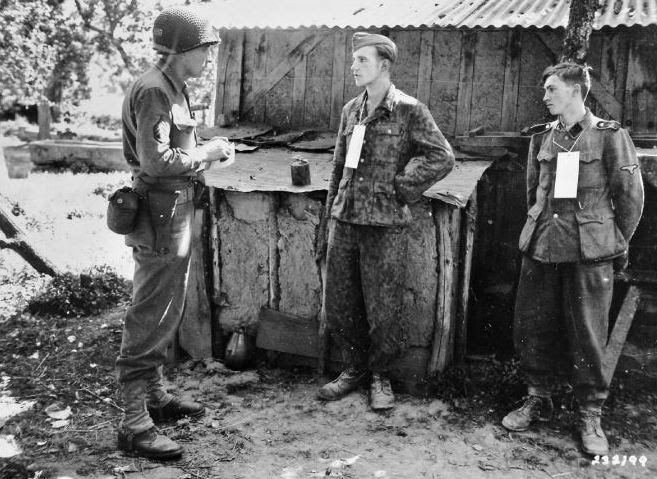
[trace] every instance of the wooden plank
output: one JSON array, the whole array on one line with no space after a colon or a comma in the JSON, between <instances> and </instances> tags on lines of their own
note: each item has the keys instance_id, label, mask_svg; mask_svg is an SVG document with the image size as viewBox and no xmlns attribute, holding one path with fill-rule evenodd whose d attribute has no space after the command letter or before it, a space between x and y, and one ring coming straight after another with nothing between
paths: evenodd
<instances>
[{"instance_id":1,"label":"wooden plank","mask_svg":"<svg viewBox=\"0 0 657 479\"><path fill-rule=\"evenodd\" d=\"M431 90L431 84L433 61L434 29L421 30L420 39L419 61L417 77L417 99L426 105L429 105Z\"/></svg>"},{"instance_id":2,"label":"wooden plank","mask_svg":"<svg viewBox=\"0 0 657 479\"><path fill-rule=\"evenodd\" d=\"M470 293L470 287L473 257L474 253L474 239L476 235L476 229L478 210L476 189L472 195L464 212L465 218L462 235L464 239L461 251L461 256L463 259L462 270L458 290L459 298L456 318L455 345L455 361L459 362L463 361L467 352L468 320Z\"/></svg>"},{"instance_id":3,"label":"wooden plank","mask_svg":"<svg viewBox=\"0 0 657 479\"><path fill-rule=\"evenodd\" d=\"M518 95L515 131L519 131L528 126L548 120L549 117L542 100L544 94L542 86L542 73L549 65L553 64L556 58L553 53L553 49L558 49L561 42L561 35L553 33L539 32L523 30L521 61L522 68L520 69Z\"/></svg>"},{"instance_id":4,"label":"wooden plank","mask_svg":"<svg viewBox=\"0 0 657 479\"><path fill-rule=\"evenodd\" d=\"M292 96L294 77L294 69L297 63L296 61L281 78L274 84L270 88L263 97L266 107L265 123L281 128L289 128L292 114ZM269 81L273 71L285 61L287 57L287 53L295 43L307 36L304 32L297 31L290 33L279 31L268 31L268 38L269 48L267 54L267 75L265 81ZM302 61L304 57L300 57L297 61Z\"/></svg>"},{"instance_id":5,"label":"wooden plank","mask_svg":"<svg viewBox=\"0 0 657 479\"><path fill-rule=\"evenodd\" d=\"M467 130L482 126L485 130L499 130L501 125L501 116L503 95L499 94L504 91L505 69L505 62L507 46L507 33L502 31L479 31L476 38L474 63L472 83L470 121Z\"/></svg>"},{"instance_id":6,"label":"wooden plank","mask_svg":"<svg viewBox=\"0 0 657 479\"><path fill-rule=\"evenodd\" d=\"M330 128L333 94L332 76L334 67L332 60L335 48L334 44L336 33L334 33L332 38L320 43L307 55L306 86L304 104L303 126L326 130ZM342 85L335 88L339 90L340 102L342 101ZM338 105L339 110L342 105ZM330 96L327 92L331 92ZM342 77L339 78L344 81Z\"/></svg>"},{"instance_id":7,"label":"wooden plank","mask_svg":"<svg viewBox=\"0 0 657 479\"><path fill-rule=\"evenodd\" d=\"M225 347L224 339L221 330L219 320L218 309L221 304L221 284L220 241L218 215L219 215L218 200L219 190L213 187L209 187L209 212L210 220L208 240L209 255L211 259L211 269L210 273L212 288L210 293L211 307L211 326L212 348L213 357L222 357Z\"/></svg>"},{"instance_id":8,"label":"wooden plank","mask_svg":"<svg viewBox=\"0 0 657 479\"><path fill-rule=\"evenodd\" d=\"M629 287L607 344L603 364L603 373L607 380L611 382L619 358L628 333L633 321L634 316L636 312L640 295L640 287L633 285Z\"/></svg>"},{"instance_id":9,"label":"wooden plank","mask_svg":"<svg viewBox=\"0 0 657 479\"><path fill-rule=\"evenodd\" d=\"M436 202L434 206L434 214L437 238L439 271L436 304L436 320L430 360L428 368L428 375L434 375L444 370L450 363L453 357L454 343L456 304L455 297L458 284L458 242L460 235L460 210L451 206Z\"/></svg>"},{"instance_id":10,"label":"wooden plank","mask_svg":"<svg viewBox=\"0 0 657 479\"><path fill-rule=\"evenodd\" d=\"M430 98L428 106L438 126L445 135L452 137L456 135L456 124L459 87L460 62L463 32L456 30L437 30L434 34L434 43L432 61Z\"/></svg>"},{"instance_id":11,"label":"wooden plank","mask_svg":"<svg viewBox=\"0 0 657 479\"><path fill-rule=\"evenodd\" d=\"M504 131L511 131L515 129L516 123L516 116L520 70L520 64L522 48L522 30L517 27L507 32L507 42L505 54L505 63L504 86L502 96L501 129Z\"/></svg>"},{"instance_id":12,"label":"wooden plank","mask_svg":"<svg viewBox=\"0 0 657 479\"><path fill-rule=\"evenodd\" d=\"M243 111L248 111L267 94L267 92L280 82L296 64L304 58L318 44L324 40L327 36L326 34L312 34L308 35L304 35L304 38L285 53L283 61L273 64L269 57L267 62L270 69L266 79L245 97L243 107ZM275 45L270 45L268 49L269 54L273 51ZM281 42L280 37L276 37L272 34L276 41ZM280 33L280 35L290 35L287 33Z\"/></svg>"},{"instance_id":13,"label":"wooden plank","mask_svg":"<svg viewBox=\"0 0 657 479\"><path fill-rule=\"evenodd\" d=\"M305 126L305 103L306 79L307 57L303 57L294 68L294 72L292 92L292 110L289 125L302 127Z\"/></svg>"},{"instance_id":14,"label":"wooden plank","mask_svg":"<svg viewBox=\"0 0 657 479\"><path fill-rule=\"evenodd\" d=\"M273 309L278 309L281 295L281 290L279 281L280 263L280 257L278 249L278 242L280 233L279 228L277 214L279 200L277 194L271 194L270 198L268 216L268 243L269 265L269 307Z\"/></svg>"},{"instance_id":15,"label":"wooden plank","mask_svg":"<svg viewBox=\"0 0 657 479\"><path fill-rule=\"evenodd\" d=\"M628 60L629 50L629 37L625 31L616 31L605 34L604 39L604 43L600 73L602 83L613 88L615 98L623 104L623 119L618 119L624 126L625 116L627 113L625 106L625 87L627 79Z\"/></svg>"},{"instance_id":16,"label":"wooden plank","mask_svg":"<svg viewBox=\"0 0 657 479\"><path fill-rule=\"evenodd\" d=\"M413 29L395 29L390 32L389 36L396 44L398 51L398 58L391 70L392 80L396 88L414 97L417 96L418 77L420 53L421 39L422 30Z\"/></svg>"},{"instance_id":17,"label":"wooden plank","mask_svg":"<svg viewBox=\"0 0 657 479\"><path fill-rule=\"evenodd\" d=\"M259 89L265 80L267 75L266 68L266 63L268 47L268 36L261 29L246 30L245 37L244 57L243 88L242 95L243 99L249 96L254 90ZM255 104L247 112L244 108L244 102L242 99L241 112L241 119L258 124L264 123L266 107L265 102L261 101Z\"/></svg>"},{"instance_id":18,"label":"wooden plank","mask_svg":"<svg viewBox=\"0 0 657 479\"><path fill-rule=\"evenodd\" d=\"M258 328L256 338L256 346L263 349L314 358L318 357L320 346L318 334L318 324L314 318L305 318L277 311L267 308L261 308L259 315Z\"/></svg>"},{"instance_id":19,"label":"wooden plank","mask_svg":"<svg viewBox=\"0 0 657 479\"><path fill-rule=\"evenodd\" d=\"M414 221L407 227L408 245L403 297L400 316L407 334L407 344L411 347L430 347L433 340L433 336L436 312L436 299L438 284L438 259L436 241L436 230L432 215L432 201L425 198L410 206Z\"/></svg>"},{"instance_id":20,"label":"wooden plank","mask_svg":"<svg viewBox=\"0 0 657 479\"><path fill-rule=\"evenodd\" d=\"M240 100L242 84L242 71L244 34L243 30L228 31L222 38L223 43L219 48L217 67L217 88L215 108L215 124L230 124L235 122L239 119L240 111Z\"/></svg>"},{"instance_id":21,"label":"wooden plank","mask_svg":"<svg viewBox=\"0 0 657 479\"><path fill-rule=\"evenodd\" d=\"M329 127L333 130L338 130L342 108L344 104L345 71L346 57L347 32L340 30L334 33L332 72L331 89L331 99Z\"/></svg>"},{"instance_id":22,"label":"wooden plank","mask_svg":"<svg viewBox=\"0 0 657 479\"><path fill-rule=\"evenodd\" d=\"M212 344L212 326L210 308L207 293L205 277L205 264L203 250L203 237L202 233L204 222L205 213L204 209L196 209L194 213L190 266L184 311L178 331L178 343L188 354L193 359L211 358L213 353Z\"/></svg>"},{"instance_id":23,"label":"wooden plank","mask_svg":"<svg viewBox=\"0 0 657 479\"><path fill-rule=\"evenodd\" d=\"M472 30L468 30L463 33L462 46L460 60L459 84L457 104L456 131L457 134L466 132L469 128L470 124L470 117L472 105L472 95L475 55L475 51L477 40L477 31Z\"/></svg>"}]
</instances>

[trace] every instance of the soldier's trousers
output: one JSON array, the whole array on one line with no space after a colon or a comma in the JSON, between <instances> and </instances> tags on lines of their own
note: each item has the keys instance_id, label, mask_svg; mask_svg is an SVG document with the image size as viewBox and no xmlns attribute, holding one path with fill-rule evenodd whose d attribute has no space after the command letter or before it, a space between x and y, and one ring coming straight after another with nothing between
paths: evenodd
<instances>
[{"instance_id":1,"label":"soldier's trousers","mask_svg":"<svg viewBox=\"0 0 657 479\"><path fill-rule=\"evenodd\" d=\"M399 356L405 343L405 334L400 315L407 256L407 239L406 228L355 225L331 219L329 231L326 274L325 307L327 324L332 335L343 351L345 363L349 366L358 367L367 366L372 372L387 372L391 362Z\"/></svg>"},{"instance_id":2,"label":"soldier's trousers","mask_svg":"<svg viewBox=\"0 0 657 479\"><path fill-rule=\"evenodd\" d=\"M608 395L609 383L603 373L603 363L608 334L608 317L613 287L613 261L549 264L539 262L526 255L523 258L517 295L514 328L514 343L520 358L520 365L528 383L530 394L547 395L552 389L557 379L569 376L575 394L580 404L588 402L602 403Z\"/></svg>"},{"instance_id":3,"label":"soldier's trousers","mask_svg":"<svg viewBox=\"0 0 657 479\"><path fill-rule=\"evenodd\" d=\"M151 428L153 424L145 405L164 406L171 400L172 396L164 391L162 383L162 368L167 356L167 350L174 339L182 318L185 301L190 262L192 223L194 211L192 189L183 189L176 201L172 221L166 228L167 239L165 248L155 249L155 233L148 208L140 208L137 229L126 237L126 244L132 247L135 264L132 301L125 318L120 354L116 361L117 373L125 410L121 427L126 430L137 434Z\"/></svg>"}]
</instances>

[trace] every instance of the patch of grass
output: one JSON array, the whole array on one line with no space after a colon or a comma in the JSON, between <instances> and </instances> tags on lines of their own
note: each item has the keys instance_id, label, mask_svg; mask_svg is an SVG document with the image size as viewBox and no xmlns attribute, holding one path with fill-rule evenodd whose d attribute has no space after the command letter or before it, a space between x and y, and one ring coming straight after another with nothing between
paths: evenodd
<instances>
[{"instance_id":1,"label":"patch of grass","mask_svg":"<svg viewBox=\"0 0 657 479\"><path fill-rule=\"evenodd\" d=\"M87 316L97 314L130 298L130 283L119 275L110 267L106 265L93 267L79 276L71 273L66 273L52 279L45 289L30 300L26 310L33 314L49 315L65 317Z\"/></svg>"}]
</instances>

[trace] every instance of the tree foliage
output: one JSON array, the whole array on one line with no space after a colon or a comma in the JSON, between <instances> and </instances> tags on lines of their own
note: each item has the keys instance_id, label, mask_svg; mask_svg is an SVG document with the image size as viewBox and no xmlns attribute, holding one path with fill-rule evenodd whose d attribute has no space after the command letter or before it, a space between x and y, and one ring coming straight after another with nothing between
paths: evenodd
<instances>
[{"instance_id":1,"label":"tree foliage","mask_svg":"<svg viewBox=\"0 0 657 479\"><path fill-rule=\"evenodd\" d=\"M37 103L44 98L59 103L67 92L74 97L84 95L87 83L86 66L91 55L79 17L71 16L67 10L64 2L60 0L0 0L0 17L3 27L0 31L0 103L4 104L15 101L23 103Z\"/></svg>"},{"instance_id":2,"label":"tree foliage","mask_svg":"<svg viewBox=\"0 0 657 479\"><path fill-rule=\"evenodd\" d=\"M154 18L161 9L180 4L180 0L0 0L0 21L4 26L0 31L0 109L18 101L23 104L42 103L44 99L55 104L87 98L89 94L88 68L92 60L102 63L104 81L122 90L155 59L151 44L151 29ZM198 95L191 95L199 101L208 101L213 86L211 76L207 75L203 80L195 82Z\"/></svg>"}]
</instances>

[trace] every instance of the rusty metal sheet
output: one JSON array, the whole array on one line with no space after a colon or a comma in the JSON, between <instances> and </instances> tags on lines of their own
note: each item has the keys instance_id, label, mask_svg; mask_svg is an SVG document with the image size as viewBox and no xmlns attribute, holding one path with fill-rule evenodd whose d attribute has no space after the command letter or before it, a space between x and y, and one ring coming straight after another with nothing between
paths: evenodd
<instances>
[{"instance_id":1,"label":"rusty metal sheet","mask_svg":"<svg viewBox=\"0 0 657 479\"><path fill-rule=\"evenodd\" d=\"M325 151L334 149L337 137L336 132L318 132L312 131L310 132L306 132L302 138L297 141L293 142L288 145L292 150L307 151Z\"/></svg>"},{"instance_id":2,"label":"rusty metal sheet","mask_svg":"<svg viewBox=\"0 0 657 479\"><path fill-rule=\"evenodd\" d=\"M272 191L299 192L327 191L332 167L332 155L327 153L300 153L288 149L276 148L263 148L248 154L238 154L234 165L224 169L211 169L205 173L206 185L230 191L248 192L259 191L263 192ZM465 207L479 180L492 161L476 160L478 161L457 161L454 170L444 179L440 181L425 192L424 196L442 201L461 208ZM297 155L309 161L311 176L311 184L306 186L293 186L291 180L290 165Z\"/></svg>"},{"instance_id":3,"label":"rusty metal sheet","mask_svg":"<svg viewBox=\"0 0 657 479\"><path fill-rule=\"evenodd\" d=\"M196 130L199 138L207 140L214 137L225 137L232 141L252 138L270 133L273 129L272 127L267 125L248 124L245 124L233 127L222 127L218 126L210 127L201 127Z\"/></svg>"}]
</instances>

